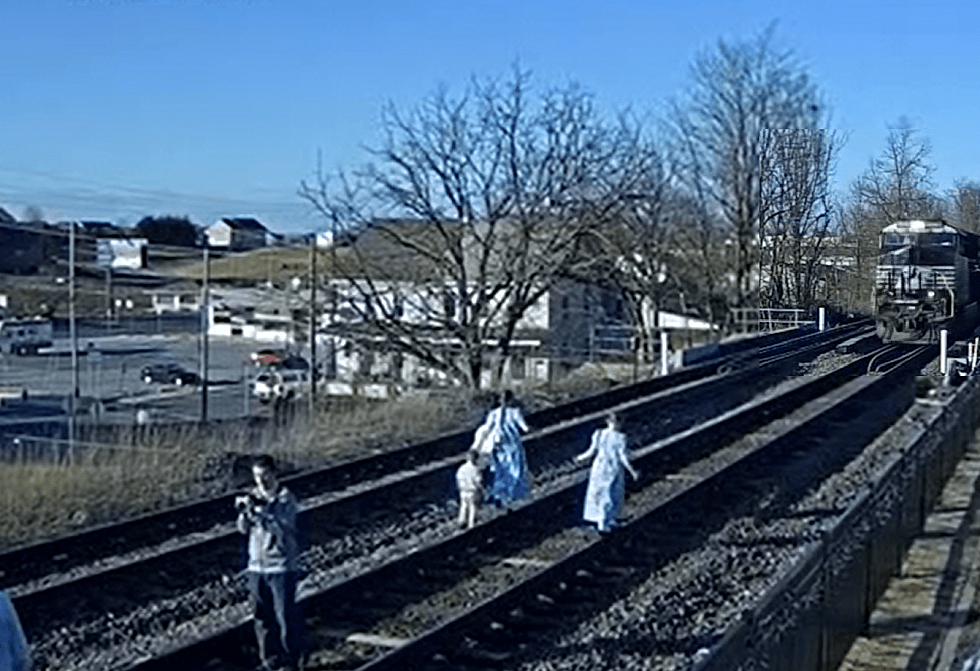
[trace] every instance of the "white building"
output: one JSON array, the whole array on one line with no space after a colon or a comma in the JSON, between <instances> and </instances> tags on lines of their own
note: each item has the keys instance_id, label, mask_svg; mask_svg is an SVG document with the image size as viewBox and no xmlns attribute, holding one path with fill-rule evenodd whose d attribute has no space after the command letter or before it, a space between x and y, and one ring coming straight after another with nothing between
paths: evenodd
<instances>
[{"instance_id":1,"label":"white building","mask_svg":"<svg viewBox=\"0 0 980 671\"><path fill-rule=\"evenodd\" d=\"M510 353L502 368L503 379L508 385L516 386L540 384L556 378L585 362L605 356L625 356L629 350L629 337L604 346L601 352L595 335L602 326L624 325L627 319L619 293L583 282L564 281L543 294L524 314L518 323L510 343ZM336 301L331 313L323 316L323 330L333 335L326 349L331 357L327 367L341 380L386 379L405 385L441 385L449 382L445 373L427 366L410 355L392 352L380 336L376 338L376 345L369 348L362 345L372 339L368 337L351 338L344 335L358 328L358 314L368 308L398 314L403 321L414 326L439 322L430 318L433 313L444 319L446 314L458 313L462 308L445 304L452 294L435 286L402 282L397 286L374 282L374 305L369 308L360 295L349 286L346 280L336 280L330 285ZM500 363L499 359L486 361L480 386L489 387L495 367ZM441 337L448 344L453 341L450 334L440 335L441 329L433 325L432 342L437 343ZM497 311L493 322L503 325L502 311ZM485 344L493 348L497 341L491 340Z\"/></svg>"},{"instance_id":2,"label":"white building","mask_svg":"<svg viewBox=\"0 0 980 671\"><path fill-rule=\"evenodd\" d=\"M276 236L254 218L244 217L220 219L214 224L206 229L206 236L208 244L211 248L230 251L245 251L262 247L272 244Z\"/></svg>"},{"instance_id":3,"label":"white building","mask_svg":"<svg viewBox=\"0 0 980 671\"><path fill-rule=\"evenodd\" d=\"M148 241L143 238L105 238L97 240L96 258L97 264L101 267L133 269L137 270L146 268L147 262Z\"/></svg>"},{"instance_id":4,"label":"white building","mask_svg":"<svg viewBox=\"0 0 980 671\"><path fill-rule=\"evenodd\" d=\"M195 291L180 291L168 290L166 291L155 291L151 292L151 308L156 315L160 315L165 313L182 312L192 312L200 310L200 293Z\"/></svg>"}]
</instances>

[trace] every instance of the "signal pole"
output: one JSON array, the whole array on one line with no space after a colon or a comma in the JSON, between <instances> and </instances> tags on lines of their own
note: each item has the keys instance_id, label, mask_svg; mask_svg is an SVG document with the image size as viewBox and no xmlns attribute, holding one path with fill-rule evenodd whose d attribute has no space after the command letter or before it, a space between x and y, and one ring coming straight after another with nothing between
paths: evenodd
<instances>
[{"instance_id":1,"label":"signal pole","mask_svg":"<svg viewBox=\"0 0 980 671\"><path fill-rule=\"evenodd\" d=\"M201 327L201 337L202 341L201 356L201 424L206 423L208 416L208 333L210 320L209 297L210 262L209 253L209 242L205 240L203 251L203 274L202 289L200 301Z\"/></svg>"}]
</instances>

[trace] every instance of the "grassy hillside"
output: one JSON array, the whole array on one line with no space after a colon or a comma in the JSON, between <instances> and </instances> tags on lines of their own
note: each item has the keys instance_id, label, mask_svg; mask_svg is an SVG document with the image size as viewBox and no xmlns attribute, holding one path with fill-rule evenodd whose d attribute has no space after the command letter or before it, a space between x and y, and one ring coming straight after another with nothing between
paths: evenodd
<instances>
[{"instance_id":1,"label":"grassy hillside","mask_svg":"<svg viewBox=\"0 0 980 671\"><path fill-rule=\"evenodd\" d=\"M273 247L259 249L246 252L212 256L210 266L211 279L215 281L254 281L269 280L276 281L304 275L309 272L309 249L304 247ZM177 279L199 280L202 276L202 268L203 260L183 263L159 271ZM325 255L321 252L317 261L319 270L325 260Z\"/></svg>"}]
</instances>

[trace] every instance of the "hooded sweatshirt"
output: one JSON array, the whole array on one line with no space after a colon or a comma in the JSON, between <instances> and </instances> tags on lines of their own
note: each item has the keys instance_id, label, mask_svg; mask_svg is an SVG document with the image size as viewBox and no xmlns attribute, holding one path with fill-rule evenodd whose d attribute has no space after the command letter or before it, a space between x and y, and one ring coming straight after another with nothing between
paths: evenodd
<instances>
[{"instance_id":1,"label":"hooded sweatshirt","mask_svg":"<svg viewBox=\"0 0 980 671\"><path fill-rule=\"evenodd\" d=\"M259 573L282 573L295 570L298 551L296 519L297 515L297 506L296 499L286 487L280 486L276 496L272 501L251 507L239 513L237 524L240 533L248 535L248 563L247 570ZM252 496L261 500L258 489L252 489Z\"/></svg>"}]
</instances>

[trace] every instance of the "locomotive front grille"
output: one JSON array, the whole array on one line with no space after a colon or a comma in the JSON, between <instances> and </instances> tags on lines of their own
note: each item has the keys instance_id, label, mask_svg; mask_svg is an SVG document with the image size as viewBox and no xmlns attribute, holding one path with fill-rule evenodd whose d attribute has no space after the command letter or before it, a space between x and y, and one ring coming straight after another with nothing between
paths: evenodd
<instances>
[{"instance_id":1,"label":"locomotive front grille","mask_svg":"<svg viewBox=\"0 0 980 671\"><path fill-rule=\"evenodd\" d=\"M942 291L954 289L956 273L955 268L951 266L878 266L876 276L876 285L880 293L891 293L896 296L915 294L921 291Z\"/></svg>"}]
</instances>

